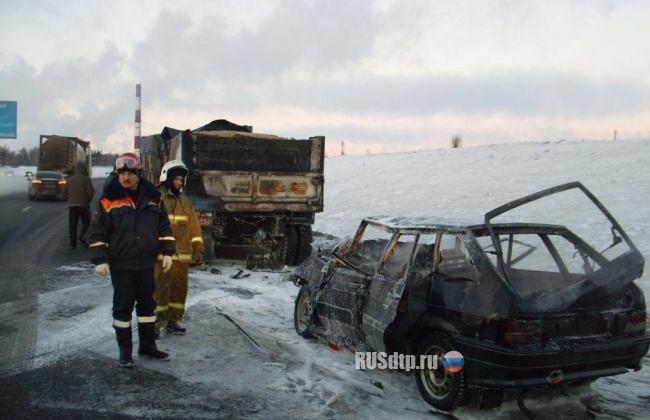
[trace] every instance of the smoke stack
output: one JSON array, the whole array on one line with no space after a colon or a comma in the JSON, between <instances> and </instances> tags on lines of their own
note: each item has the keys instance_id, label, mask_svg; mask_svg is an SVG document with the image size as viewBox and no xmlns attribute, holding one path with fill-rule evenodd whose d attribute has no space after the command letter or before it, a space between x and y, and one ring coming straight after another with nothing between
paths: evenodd
<instances>
[{"instance_id":1,"label":"smoke stack","mask_svg":"<svg viewBox=\"0 0 650 420\"><path fill-rule=\"evenodd\" d=\"M140 155L141 131L141 84L136 84L136 99L135 122L134 151L136 155Z\"/></svg>"}]
</instances>

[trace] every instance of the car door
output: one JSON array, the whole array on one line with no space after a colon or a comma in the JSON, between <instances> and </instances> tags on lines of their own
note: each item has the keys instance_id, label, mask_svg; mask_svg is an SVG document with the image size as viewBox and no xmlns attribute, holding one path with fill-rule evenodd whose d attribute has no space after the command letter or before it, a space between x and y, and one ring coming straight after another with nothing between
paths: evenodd
<instances>
[{"instance_id":1,"label":"car door","mask_svg":"<svg viewBox=\"0 0 650 420\"><path fill-rule=\"evenodd\" d=\"M386 351L386 344L384 338L386 330L397 317L400 303L405 290L408 270L412 260L417 238L416 234L403 234L399 231L393 237L383 256L377 271L373 276L368 287L368 299L364 309L362 327L367 345L377 351Z\"/></svg>"},{"instance_id":2,"label":"car door","mask_svg":"<svg viewBox=\"0 0 650 420\"><path fill-rule=\"evenodd\" d=\"M362 317L362 309L367 298L367 290L371 277L344 265L340 265L329 274L322 293L317 302L317 310L319 314L319 318L333 338L351 348L360 350L365 348L361 327Z\"/></svg>"}]
</instances>

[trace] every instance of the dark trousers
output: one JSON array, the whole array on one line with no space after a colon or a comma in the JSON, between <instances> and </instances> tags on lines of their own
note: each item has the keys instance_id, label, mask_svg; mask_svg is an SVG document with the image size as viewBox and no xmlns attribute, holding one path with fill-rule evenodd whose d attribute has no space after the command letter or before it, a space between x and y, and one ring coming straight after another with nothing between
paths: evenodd
<instances>
[{"instance_id":1,"label":"dark trousers","mask_svg":"<svg viewBox=\"0 0 650 420\"><path fill-rule=\"evenodd\" d=\"M79 220L81 220L82 225L80 234L79 238L83 240L88 229L90 221L90 214L89 207L79 206L69 206L69 234L70 244L72 247L76 247L77 241L77 228Z\"/></svg>"},{"instance_id":2,"label":"dark trousers","mask_svg":"<svg viewBox=\"0 0 650 420\"><path fill-rule=\"evenodd\" d=\"M115 270L111 268L110 274L114 290L113 301L113 319L119 321L131 323L134 306L138 317L155 317L154 313L156 306L153 296L155 286L154 269L142 270Z\"/></svg>"}]
</instances>

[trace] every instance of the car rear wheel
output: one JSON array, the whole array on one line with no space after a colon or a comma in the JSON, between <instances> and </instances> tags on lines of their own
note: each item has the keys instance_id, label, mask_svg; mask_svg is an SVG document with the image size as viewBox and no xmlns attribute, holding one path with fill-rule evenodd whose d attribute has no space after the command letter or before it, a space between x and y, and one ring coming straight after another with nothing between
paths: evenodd
<instances>
[{"instance_id":1,"label":"car rear wheel","mask_svg":"<svg viewBox=\"0 0 650 420\"><path fill-rule=\"evenodd\" d=\"M309 327L313 324L313 310L309 286L305 284L301 288L296 298L294 313L294 324L296 332L301 336L305 338L315 338L312 334L308 332Z\"/></svg>"},{"instance_id":2,"label":"car rear wheel","mask_svg":"<svg viewBox=\"0 0 650 420\"><path fill-rule=\"evenodd\" d=\"M426 402L438 409L447 411L466 403L468 394L463 370L456 372L449 372L444 368L443 361L443 357L450 351L455 350L455 346L453 341L450 337L443 333L434 333L422 339L417 348L417 356L437 356L437 364L434 369L429 369L427 365L420 369L416 370L415 375L416 384L421 395ZM419 357L418 362L423 359Z\"/></svg>"}]
</instances>

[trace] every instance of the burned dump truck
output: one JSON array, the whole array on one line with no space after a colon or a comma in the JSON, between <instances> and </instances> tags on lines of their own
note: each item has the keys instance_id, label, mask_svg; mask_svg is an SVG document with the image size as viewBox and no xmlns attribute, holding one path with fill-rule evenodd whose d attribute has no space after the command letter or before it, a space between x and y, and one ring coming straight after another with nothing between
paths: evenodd
<instances>
[{"instance_id":1,"label":"burned dump truck","mask_svg":"<svg viewBox=\"0 0 650 420\"><path fill-rule=\"evenodd\" d=\"M91 153L90 142L82 140L76 137L70 137L54 135L41 135L39 142L37 171L49 171L60 172L67 176L73 174L78 162L83 162L87 168L88 174L91 174Z\"/></svg>"},{"instance_id":2,"label":"burned dump truck","mask_svg":"<svg viewBox=\"0 0 650 420\"><path fill-rule=\"evenodd\" d=\"M143 137L141 141L141 157L144 177L157 185L162 167L166 162L176 159L183 161L188 168L185 192L195 207L202 228L206 251L204 258L208 261L215 257L224 258L246 259L248 268L265 268L278 269L285 265L297 265L311 254L312 227L316 213L323 211L324 155L324 136L318 136L302 139L286 138L268 134L254 133L251 126L241 126L225 120L216 120L197 129L180 131L166 126L159 135Z\"/></svg>"},{"instance_id":3,"label":"burned dump truck","mask_svg":"<svg viewBox=\"0 0 650 420\"><path fill-rule=\"evenodd\" d=\"M479 408L500 406L505 388L521 389L520 400L528 388L545 388L567 383L583 383L641 368L641 361L648 351L650 341L644 292L633 282L643 274L644 258L617 221L594 195L577 181L532 194L488 212L483 223L436 217L370 217L363 219L355 235L330 250L310 257L290 275L300 290L295 301L294 322L297 333L305 338L318 337L360 352L411 355L415 361L415 380L422 397L437 409L448 410L467 403L471 393L476 393ZM417 366L424 359L433 362Z\"/></svg>"}]
</instances>

